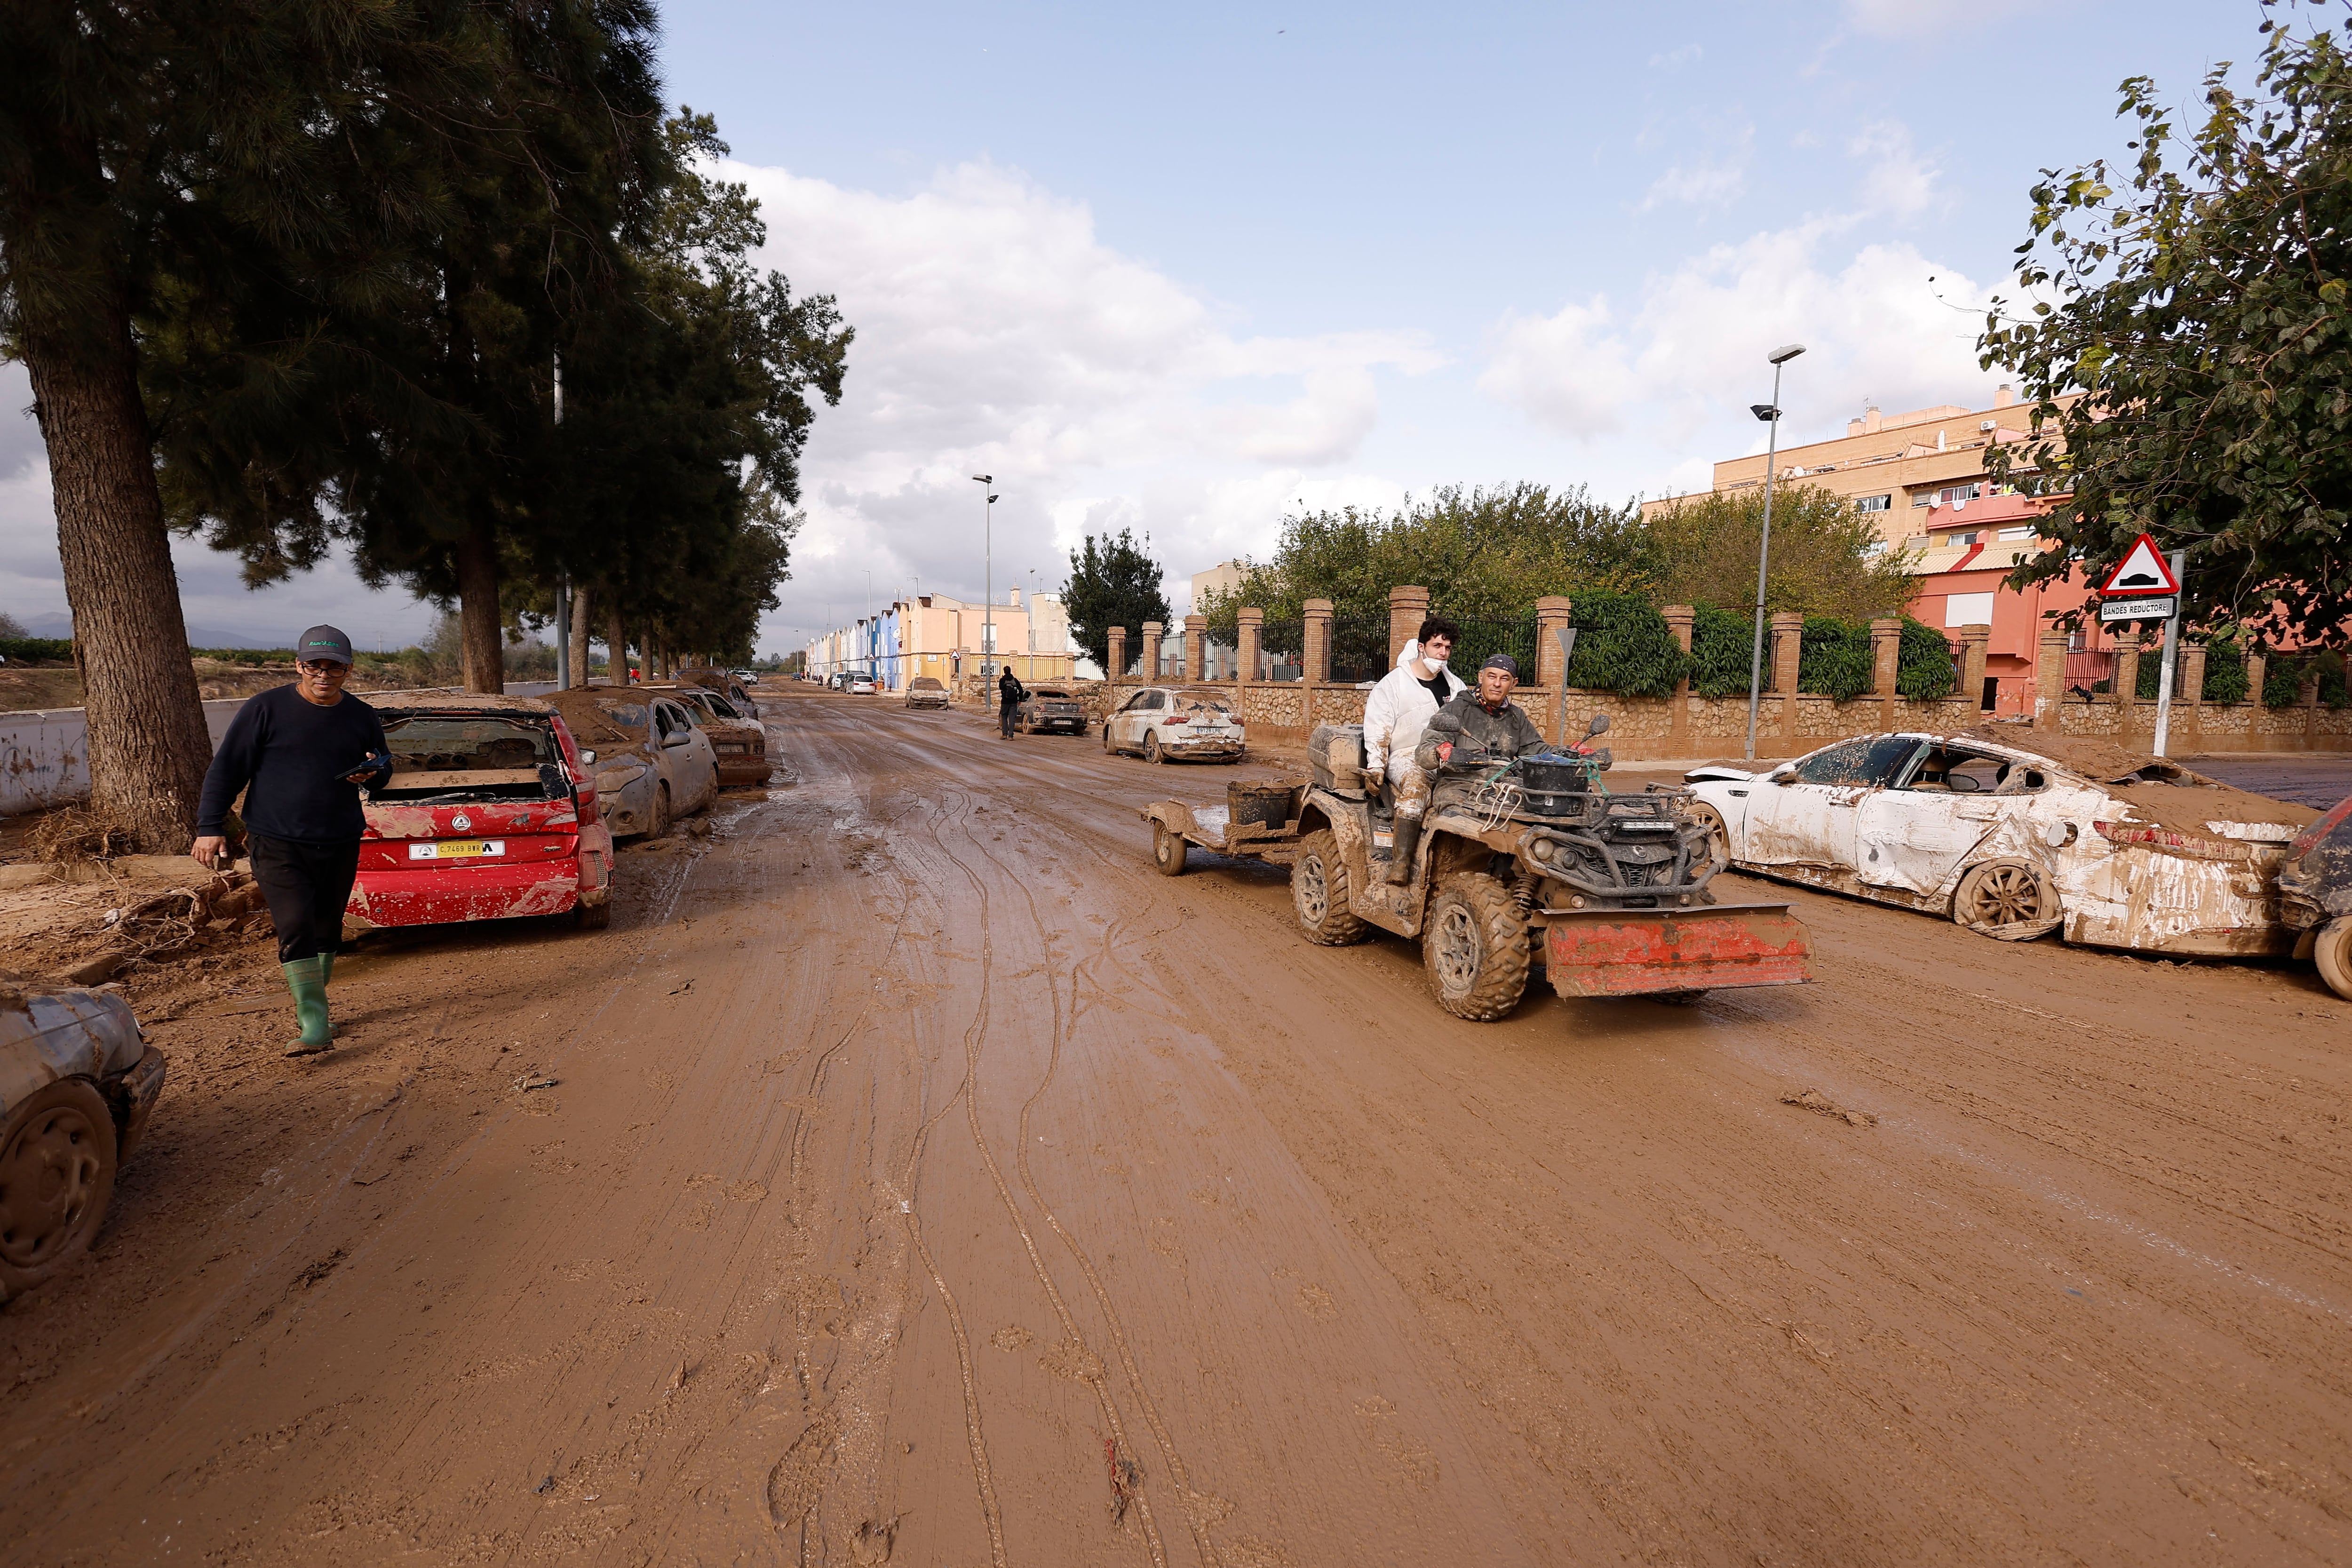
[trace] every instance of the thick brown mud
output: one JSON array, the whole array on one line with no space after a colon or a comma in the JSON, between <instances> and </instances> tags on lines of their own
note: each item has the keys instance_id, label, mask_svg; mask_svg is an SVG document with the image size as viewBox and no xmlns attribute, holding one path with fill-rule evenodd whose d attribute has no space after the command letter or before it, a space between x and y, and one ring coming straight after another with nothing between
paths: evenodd
<instances>
[{"instance_id":1,"label":"thick brown mud","mask_svg":"<svg viewBox=\"0 0 2352 1568\"><path fill-rule=\"evenodd\" d=\"M1675 1006L1548 998L1486 1026L1439 1014L1409 944L1316 949L1297 937L1281 873L1202 858L1172 882L1151 871L1142 801L1217 802L1235 771L1105 758L1095 737L1002 740L977 716L796 691L767 710L788 783L720 808L711 837L625 855L614 928L395 935L337 968L347 1046L313 1068L275 1056L278 1017L214 1002L154 1028L175 1075L91 1265L0 1315L0 1531L16 1562L1165 1564L2326 1563L2352 1560L2351 1012L2300 965L2189 965L1972 936L1927 917L1748 882L1737 891L1795 903L1818 939L1820 984Z\"/></svg>"}]
</instances>

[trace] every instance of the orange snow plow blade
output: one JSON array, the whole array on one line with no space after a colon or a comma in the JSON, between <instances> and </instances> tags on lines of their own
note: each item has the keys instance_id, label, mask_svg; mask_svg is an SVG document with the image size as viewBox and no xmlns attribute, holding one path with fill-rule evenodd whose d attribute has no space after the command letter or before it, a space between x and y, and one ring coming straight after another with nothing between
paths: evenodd
<instances>
[{"instance_id":1,"label":"orange snow plow blade","mask_svg":"<svg viewBox=\"0 0 2352 1568\"><path fill-rule=\"evenodd\" d=\"M1686 910L1546 910L1545 958L1550 984L1564 997L1604 997L1807 983L1812 978L1811 934L1786 904L1704 907Z\"/></svg>"}]
</instances>

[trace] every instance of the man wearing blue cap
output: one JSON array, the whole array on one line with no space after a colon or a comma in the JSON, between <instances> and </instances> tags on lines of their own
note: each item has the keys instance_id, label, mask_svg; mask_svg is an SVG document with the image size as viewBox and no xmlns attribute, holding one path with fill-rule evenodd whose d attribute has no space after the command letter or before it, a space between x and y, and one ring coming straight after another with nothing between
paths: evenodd
<instances>
[{"instance_id":1,"label":"man wearing blue cap","mask_svg":"<svg viewBox=\"0 0 2352 1568\"><path fill-rule=\"evenodd\" d=\"M208 869L215 868L226 851L224 819L241 791L252 871L273 917L283 970L294 999L301 1033L285 1054L306 1057L332 1048L326 994L365 826L358 789L387 780L393 765L384 731L373 707L341 690L353 659L349 640L338 628L320 625L304 632L297 646L299 681L258 694L239 709L205 776L192 856Z\"/></svg>"}]
</instances>

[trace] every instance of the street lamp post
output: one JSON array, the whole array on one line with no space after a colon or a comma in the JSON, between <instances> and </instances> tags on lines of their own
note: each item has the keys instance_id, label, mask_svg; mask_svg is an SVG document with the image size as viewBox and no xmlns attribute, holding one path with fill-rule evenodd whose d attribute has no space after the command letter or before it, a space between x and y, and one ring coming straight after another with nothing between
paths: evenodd
<instances>
[{"instance_id":1,"label":"street lamp post","mask_svg":"<svg viewBox=\"0 0 2352 1568\"><path fill-rule=\"evenodd\" d=\"M1755 613L1745 757L1751 761L1755 758L1765 619L1769 541L1777 452L1777 428L1780 412L1779 402L1782 366L1804 352L1804 345L1792 343L1773 351L1769 359L1774 369L1774 387L1770 404L1752 406L1750 411L1768 425L1768 457L1758 586Z\"/></svg>"},{"instance_id":2,"label":"street lamp post","mask_svg":"<svg viewBox=\"0 0 2352 1568\"><path fill-rule=\"evenodd\" d=\"M994 637L992 625L992 503L999 497L992 492L985 494L984 511L984 608L982 674L984 679L993 676ZM971 478L982 485L986 493L993 483L993 476L977 475Z\"/></svg>"}]
</instances>

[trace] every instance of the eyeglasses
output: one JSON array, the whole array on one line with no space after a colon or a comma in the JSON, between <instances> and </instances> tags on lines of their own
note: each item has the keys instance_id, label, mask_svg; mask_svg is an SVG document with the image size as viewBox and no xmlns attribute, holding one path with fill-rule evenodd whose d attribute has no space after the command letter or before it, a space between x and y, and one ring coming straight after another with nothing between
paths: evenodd
<instances>
[{"instance_id":1,"label":"eyeglasses","mask_svg":"<svg viewBox=\"0 0 2352 1568\"><path fill-rule=\"evenodd\" d=\"M331 674L347 675L349 667L336 661L325 660L306 660L298 662L297 668L303 673L317 676Z\"/></svg>"}]
</instances>

